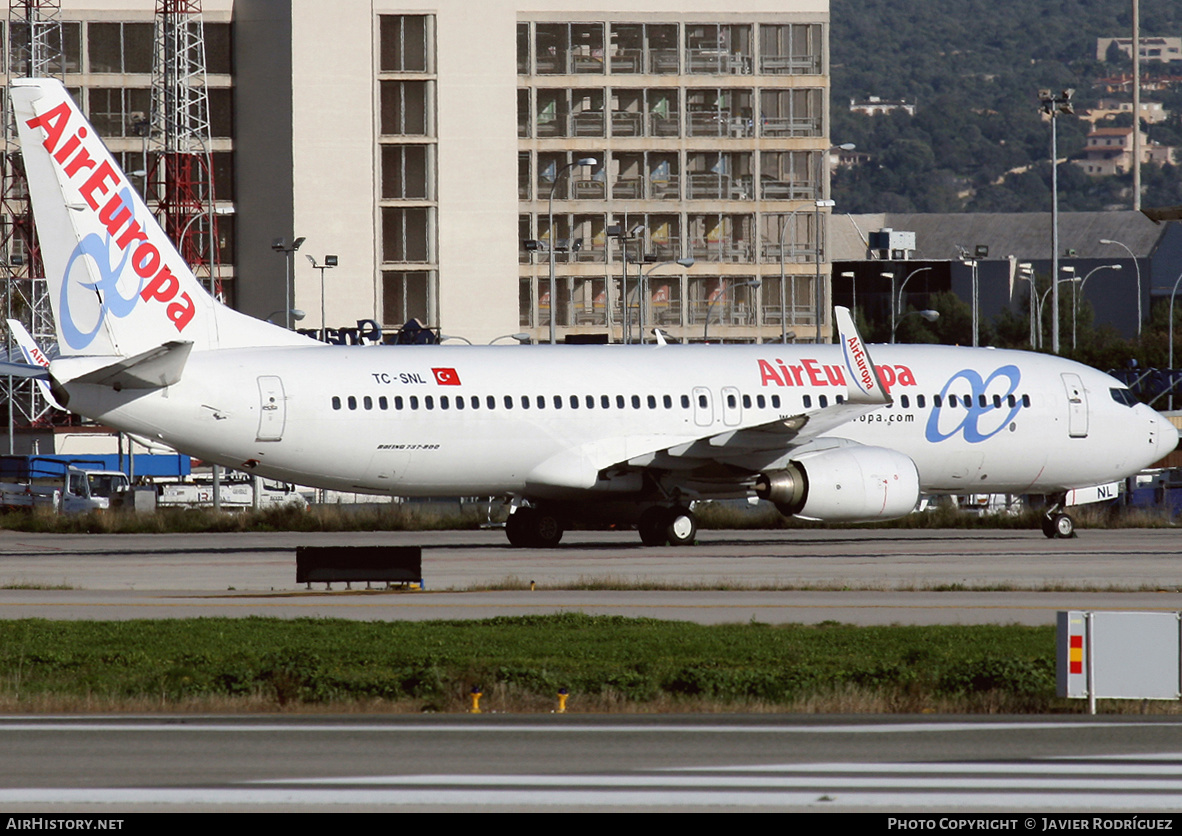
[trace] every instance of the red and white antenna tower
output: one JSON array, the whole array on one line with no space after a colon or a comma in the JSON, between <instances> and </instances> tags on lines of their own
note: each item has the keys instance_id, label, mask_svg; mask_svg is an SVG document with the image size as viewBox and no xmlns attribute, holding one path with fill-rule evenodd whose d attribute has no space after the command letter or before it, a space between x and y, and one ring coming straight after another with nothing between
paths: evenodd
<instances>
[{"instance_id":1,"label":"red and white antenna tower","mask_svg":"<svg viewBox=\"0 0 1182 836\"><path fill-rule=\"evenodd\" d=\"M155 15L155 44L151 114L148 127L151 156L147 174L147 200L164 228L197 276L207 278L211 292L222 297L218 252L214 188L212 172L210 114L206 80L205 46L200 0L157 0Z\"/></svg>"}]
</instances>

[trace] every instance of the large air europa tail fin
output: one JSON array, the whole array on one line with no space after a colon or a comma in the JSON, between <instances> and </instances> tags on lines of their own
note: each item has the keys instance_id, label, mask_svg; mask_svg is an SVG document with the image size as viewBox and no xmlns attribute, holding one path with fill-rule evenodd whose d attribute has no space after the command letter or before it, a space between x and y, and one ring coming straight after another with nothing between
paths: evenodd
<instances>
[{"instance_id":1,"label":"large air europa tail fin","mask_svg":"<svg viewBox=\"0 0 1182 836\"><path fill-rule=\"evenodd\" d=\"M247 316L220 304L206 292L156 221L62 84L54 79L19 79L12 81L11 94L50 293L61 355L137 355L170 342L191 342L193 350L310 343L308 338Z\"/></svg>"}]
</instances>

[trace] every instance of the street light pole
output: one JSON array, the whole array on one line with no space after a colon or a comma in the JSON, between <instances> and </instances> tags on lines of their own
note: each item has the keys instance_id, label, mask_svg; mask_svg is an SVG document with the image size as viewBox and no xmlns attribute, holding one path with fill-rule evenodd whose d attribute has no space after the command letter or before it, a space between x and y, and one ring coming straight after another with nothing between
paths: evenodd
<instances>
[{"instance_id":1,"label":"street light pole","mask_svg":"<svg viewBox=\"0 0 1182 836\"><path fill-rule=\"evenodd\" d=\"M554 226L553 205L555 191L561 179L572 168L576 166L591 166L596 165L598 161L594 158L582 158L566 164L556 173L549 192L548 209L549 237L549 292L550 304L549 327L549 341L551 345L556 344L556 319L555 315L556 305L555 245L556 243Z\"/></svg>"},{"instance_id":2,"label":"street light pole","mask_svg":"<svg viewBox=\"0 0 1182 836\"><path fill-rule=\"evenodd\" d=\"M900 285L898 290L897 297L892 292L892 303L893 307L892 316L892 337L891 342L895 343L894 333L897 320L903 318L895 314L902 314L902 298L903 292L908 281L914 276L922 272L934 269L930 266L917 269L908 274ZM892 286L893 287L894 274L892 272ZM935 321L930 318L929 321Z\"/></svg>"},{"instance_id":3,"label":"street light pole","mask_svg":"<svg viewBox=\"0 0 1182 836\"><path fill-rule=\"evenodd\" d=\"M306 239L305 237L297 237L291 244L287 243L285 238L275 239L271 246L274 251L285 254L285 327L289 330L291 329L292 293L291 280L293 269L292 263L294 254Z\"/></svg>"},{"instance_id":4,"label":"street light pole","mask_svg":"<svg viewBox=\"0 0 1182 836\"><path fill-rule=\"evenodd\" d=\"M1076 332L1077 328L1076 324L1078 303L1078 295L1082 295L1088 279L1091 275L1100 270L1107 269L1118 271L1122 269L1122 265L1118 264L1111 264L1107 265L1101 265L1089 271L1079 283L1073 289L1073 317L1072 340L1072 346L1073 354L1076 349Z\"/></svg>"},{"instance_id":5,"label":"street light pole","mask_svg":"<svg viewBox=\"0 0 1182 836\"><path fill-rule=\"evenodd\" d=\"M1053 311L1052 326L1052 352L1058 354L1060 349L1059 306L1058 279L1059 272L1058 259L1059 255L1058 228L1057 154L1057 117L1060 113L1073 114L1071 100L1074 90L1066 89L1057 94L1048 89L1043 89L1038 92L1042 111L1050 116L1052 129L1051 134L1052 192L1052 282L1051 286Z\"/></svg>"},{"instance_id":6,"label":"street light pole","mask_svg":"<svg viewBox=\"0 0 1182 836\"><path fill-rule=\"evenodd\" d=\"M1174 302L1176 293L1180 282L1182 282L1182 273L1180 273L1173 287L1170 298L1169 321L1169 345L1168 362L1170 378L1170 385L1169 410L1173 412L1174 406L1174 324Z\"/></svg>"},{"instance_id":7,"label":"street light pole","mask_svg":"<svg viewBox=\"0 0 1182 836\"><path fill-rule=\"evenodd\" d=\"M318 264L315 258L309 254L305 255L314 268L320 270L321 298L321 319L320 326L323 338L327 341L326 336L326 328L325 283L325 277L324 270L334 268L338 265L338 257L335 255L326 255L324 264Z\"/></svg>"},{"instance_id":8,"label":"street light pole","mask_svg":"<svg viewBox=\"0 0 1182 836\"><path fill-rule=\"evenodd\" d=\"M725 277L721 281L723 282L722 286L715 298L710 300L707 309L703 332L703 341L705 342L708 338L708 327L713 307L719 299L721 299L731 287L736 288L747 286L754 288L760 287L761 281L757 278L748 280L731 285L725 285Z\"/></svg>"},{"instance_id":9,"label":"street light pole","mask_svg":"<svg viewBox=\"0 0 1182 836\"><path fill-rule=\"evenodd\" d=\"M1099 243L1105 245L1117 245L1125 249L1128 253L1133 262L1136 271L1137 291L1137 334L1139 340L1141 338L1143 317L1142 312L1142 291L1141 274L1139 261L1130 248L1121 242L1110 239L1099 239Z\"/></svg>"},{"instance_id":10,"label":"street light pole","mask_svg":"<svg viewBox=\"0 0 1182 836\"><path fill-rule=\"evenodd\" d=\"M651 274L662 267L673 265L677 265L688 269L696 263L696 258L688 257L671 261L665 261L655 264L646 271L642 272L636 290L638 296L640 343L645 344L645 303L649 298L648 279Z\"/></svg>"}]
</instances>

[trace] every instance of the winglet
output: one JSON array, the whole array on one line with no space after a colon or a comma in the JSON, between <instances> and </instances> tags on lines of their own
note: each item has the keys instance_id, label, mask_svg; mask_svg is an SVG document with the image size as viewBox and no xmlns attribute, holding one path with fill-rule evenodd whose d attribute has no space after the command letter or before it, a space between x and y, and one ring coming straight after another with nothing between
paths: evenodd
<instances>
[{"instance_id":1,"label":"winglet","mask_svg":"<svg viewBox=\"0 0 1182 836\"><path fill-rule=\"evenodd\" d=\"M856 328L849 310L838 305L835 310L843 356L850 378L848 386L848 400L854 403L887 405L893 401L883 384L866 346Z\"/></svg>"}]
</instances>

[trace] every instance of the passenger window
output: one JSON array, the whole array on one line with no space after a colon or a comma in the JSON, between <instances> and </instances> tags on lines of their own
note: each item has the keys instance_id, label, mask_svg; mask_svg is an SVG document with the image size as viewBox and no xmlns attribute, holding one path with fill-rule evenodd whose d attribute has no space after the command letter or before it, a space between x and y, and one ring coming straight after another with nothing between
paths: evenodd
<instances>
[{"instance_id":1,"label":"passenger window","mask_svg":"<svg viewBox=\"0 0 1182 836\"><path fill-rule=\"evenodd\" d=\"M522 409L530 409L530 401L529 396L522 395L520 399L521 399Z\"/></svg>"},{"instance_id":2,"label":"passenger window","mask_svg":"<svg viewBox=\"0 0 1182 836\"><path fill-rule=\"evenodd\" d=\"M651 395L647 395L647 404L650 409L655 409L657 404L655 396Z\"/></svg>"},{"instance_id":3,"label":"passenger window","mask_svg":"<svg viewBox=\"0 0 1182 836\"><path fill-rule=\"evenodd\" d=\"M380 396L378 400L379 408L382 410L388 410L388 400L386 396Z\"/></svg>"},{"instance_id":4,"label":"passenger window","mask_svg":"<svg viewBox=\"0 0 1182 836\"><path fill-rule=\"evenodd\" d=\"M663 404L666 409L671 409L673 405L671 395L663 395Z\"/></svg>"},{"instance_id":5,"label":"passenger window","mask_svg":"<svg viewBox=\"0 0 1182 836\"><path fill-rule=\"evenodd\" d=\"M986 397L983 393L978 395L978 402L980 408L985 408L987 405Z\"/></svg>"},{"instance_id":6,"label":"passenger window","mask_svg":"<svg viewBox=\"0 0 1182 836\"><path fill-rule=\"evenodd\" d=\"M907 395L901 395L900 398L900 404L903 409L909 408L910 402L909 404L909 399Z\"/></svg>"},{"instance_id":7,"label":"passenger window","mask_svg":"<svg viewBox=\"0 0 1182 836\"><path fill-rule=\"evenodd\" d=\"M539 395L536 398L536 402L537 408L541 409L545 409L545 396Z\"/></svg>"},{"instance_id":8,"label":"passenger window","mask_svg":"<svg viewBox=\"0 0 1182 836\"><path fill-rule=\"evenodd\" d=\"M450 405L450 401L448 396L441 396L440 403L441 409L445 410L449 409Z\"/></svg>"},{"instance_id":9,"label":"passenger window","mask_svg":"<svg viewBox=\"0 0 1182 836\"><path fill-rule=\"evenodd\" d=\"M357 410L357 399L353 396L349 396L347 400L348 408L351 410Z\"/></svg>"},{"instance_id":10,"label":"passenger window","mask_svg":"<svg viewBox=\"0 0 1182 836\"><path fill-rule=\"evenodd\" d=\"M616 395L616 402L617 408L621 409L625 408L625 398L621 395Z\"/></svg>"},{"instance_id":11,"label":"passenger window","mask_svg":"<svg viewBox=\"0 0 1182 836\"><path fill-rule=\"evenodd\" d=\"M433 396L424 396L424 403L426 410L434 410L434 400Z\"/></svg>"},{"instance_id":12,"label":"passenger window","mask_svg":"<svg viewBox=\"0 0 1182 836\"><path fill-rule=\"evenodd\" d=\"M1000 395L995 394L992 399L994 408L1001 408L1001 399Z\"/></svg>"},{"instance_id":13,"label":"passenger window","mask_svg":"<svg viewBox=\"0 0 1182 836\"><path fill-rule=\"evenodd\" d=\"M579 406L579 400L577 394L569 396L570 407L573 409L577 409Z\"/></svg>"},{"instance_id":14,"label":"passenger window","mask_svg":"<svg viewBox=\"0 0 1182 836\"><path fill-rule=\"evenodd\" d=\"M472 395L470 399L471 407L473 409L479 409L480 405L480 401L479 396Z\"/></svg>"},{"instance_id":15,"label":"passenger window","mask_svg":"<svg viewBox=\"0 0 1182 836\"><path fill-rule=\"evenodd\" d=\"M750 396L746 394L742 396L743 407L746 409L751 409L752 401Z\"/></svg>"},{"instance_id":16,"label":"passenger window","mask_svg":"<svg viewBox=\"0 0 1182 836\"><path fill-rule=\"evenodd\" d=\"M844 395L838 395L834 397L836 403L840 404L844 402ZM894 405L892 404L888 404L887 407L890 408Z\"/></svg>"},{"instance_id":17,"label":"passenger window","mask_svg":"<svg viewBox=\"0 0 1182 836\"><path fill-rule=\"evenodd\" d=\"M458 410L463 410L465 407L465 402L463 396L457 396L455 401L455 405Z\"/></svg>"},{"instance_id":18,"label":"passenger window","mask_svg":"<svg viewBox=\"0 0 1182 836\"><path fill-rule=\"evenodd\" d=\"M635 409L640 409L641 405L641 401L639 395L632 395L631 398L632 407Z\"/></svg>"},{"instance_id":19,"label":"passenger window","mask_svg":"<svg viewBox=\"0 0 1182 836\"><path fill-rule=\"evenodd\" d=\"M804 395L802 399L803 403L803 407L807 409L811 408L812 404L811 395Z\"/></svg>"},{"instance_id":20,"label":"passenger window","mask_svg":"<svg viewBox=\"0 0 1182 836\"><path fill-rule=\"evenodd\" d=\"M585 402L586 408L591 409L595 408L595 401L594 396L586 395L585 398Z\"/></svg>"},{"instance_id":21,"label":"passenger window","mask_svg":"<svg viewBox=\"0 0 1182 836\"><path fill-rule=\"evenodd\" d=\"M486 397L486 402L487 408L491 410L495 409L496 403L494 396L490 395Z\"/></svg>"},{"instance_id":22,"label":"passenger window","mask_svg":"<svg viewBox=\"0 0 1182 836\"><path fill-rule=\"evenodd\" d=\"M949 405L954 408L958 406L958 400L956 395L949 395Z\"/></svg>"},{"instance_id":23,"label":"passenger window","mask_svg":"<svg viewBox=\"0 0 1182 836\"><path fill-rule=\"evenodd\" d=\"M371 396L363 396L363 405L364 409L368 410L372 410L373 406L373 401Z\"/></svg>"},{"instance_id":24,"label":"passenger window","mask_svg":"<svg viewBox=\"0 0 1182 836\"><path fill-rule=\"evenodd\" d=\"M826 408L828 405L828 400L826 395L818 395L818 401L820 408Z\"/></svg>"},{"instance_id":25,"label":"passenger window","mask_svg":"<svg viewBox=\"0 0 1182 836\"><path fill-rule=\"evenodd\" d=\"M935 408L940 408L942 405L942 397L939 395L934 395L933 400Z\"/></svg>"},{"instance_id":26,"label":"passenger window","mask_svg":"<svg viewBox=\"0 0 1182 836\"><path fill-rule=\"evenodd\" d=\"M1014 395L1011 394L1007 396L1007 404L1011 409L1015 407L1017 403L1017 401Z\"/></svg>"},{"instance_id":27,"label":"passenger window","mask_svg":"<svg viewBox=\"0 0 1182 836\"><path fill-rule=\"evenodd\" d=\"M680 398L682 408L686 409L690 408L690 399L688 395L683 394Z\"/></svg>"},{"instance_id":28,"label":"passenger window","mask_svg":"<svg viewBox=\"0 0 1182 836\"><path fill-rule=\"evenodd\" d=\"M737 403L736 399L734 395L727 395L727 406L732 409L736 407Z\"/></svg>"},{"instance_id":29,"label":"passenger window","mask_svg":"<svg viewBox=\"0 0 1182 836\"><path fill-rule=\"evenodd\" d=\"M926 402L925 400L925 396L921 394L916 396L917 407L921 409L925 407Z\"/></svg>"},{"instance_id":30,"label":"passenger window","mask_svg":"<svg viewBox=\"0 0 1182 836\"><path fill-rule=\"evenodd\" d=\"M553 398L554 409L561 409L563 404L562 396L558 395L554 395Z\"/></svg>"},{"instance_id":31,"label":"passenger window","mask_svg":"<svg viewBox=\"0 0 1182 836\"><path fill-rule=\"evenodd\" d=\"M758 395L756 399L757 407L761 409L766 408L766 400L764 395Z\"/></svg>"},{"instance_id":32,"label":"passenger window","mask_svg":"<svg viewBox=\"0 0 1182 836\"><path fill-rule=\"evenodd\" d=\"M698 399L699 407L703 409L707 407L707 397L703 394L699 394Z\"/></svg>"},{"instance_id":33,"label":"passenger window","mask_svg":"<svg viewBox=\"0 0 1182 836\"><path fill-rule=\"evenodd\" d=\"M404 408L404 404L402 396L396 396L394 399L394 403L395 409L400 411Z\"/></svg>"},{"instance_id":34,"label":"passenger window","mask_svg":"<svg viewBox=\"0 0 1182 836\"><path fill-rule=\"evenodd\" d=\"M602 409L610 409L610 400L609 396L605 395L601 395L600 402Z\"/></svg>"},{"instance_id":35,"label":"passenger window","mask_svg":"<svg viewBox=\"0 0 1182 836\"><path fill-rule=\"evenodd\" d=\"M335 410L340 410L342 406L341 400L339 396L332 396L332 408Z\"/></svg>"},{"instance_id":36,"label":"passenger window","mask_svg":"<svg viewBox=\"0 0 1182 836\"><path fill-rule=\"evenodd\" d=\"M1022 397L1022 402L1023 406L1029 408L1031 405L1031 401L1029 395L1025 394Z\"/></svg>"},{"instance_id":37,"label":"passenger window","mask_svg":"<svg viewBox=\"0 0 1182 836\"><path fill-rule=\"evenodd\" d=\"M512 396L506 395L502 397L506 409L513 409L513 401Z\"/></svg>"},{"instance_id":38,"label":"passenger window","mask_svg":"<svg viewBox=\"0 0 1182 836\"><path fill-rule=\"evenodd\" d=\"M411 410L417 410L419 407L419 402L417 396L409 396L409 403Z\"/></svg>"},{"instance_id":39,"label":"passenger window","mask_svg":"<svg viewBox=\"0 0 1182 836\"><path fill-rule=\"evenodd\" d=\"M779 409L781 405L781 400L779 395L771 395L771 404L773 408Z\"/></svg>"}]
</instances>

